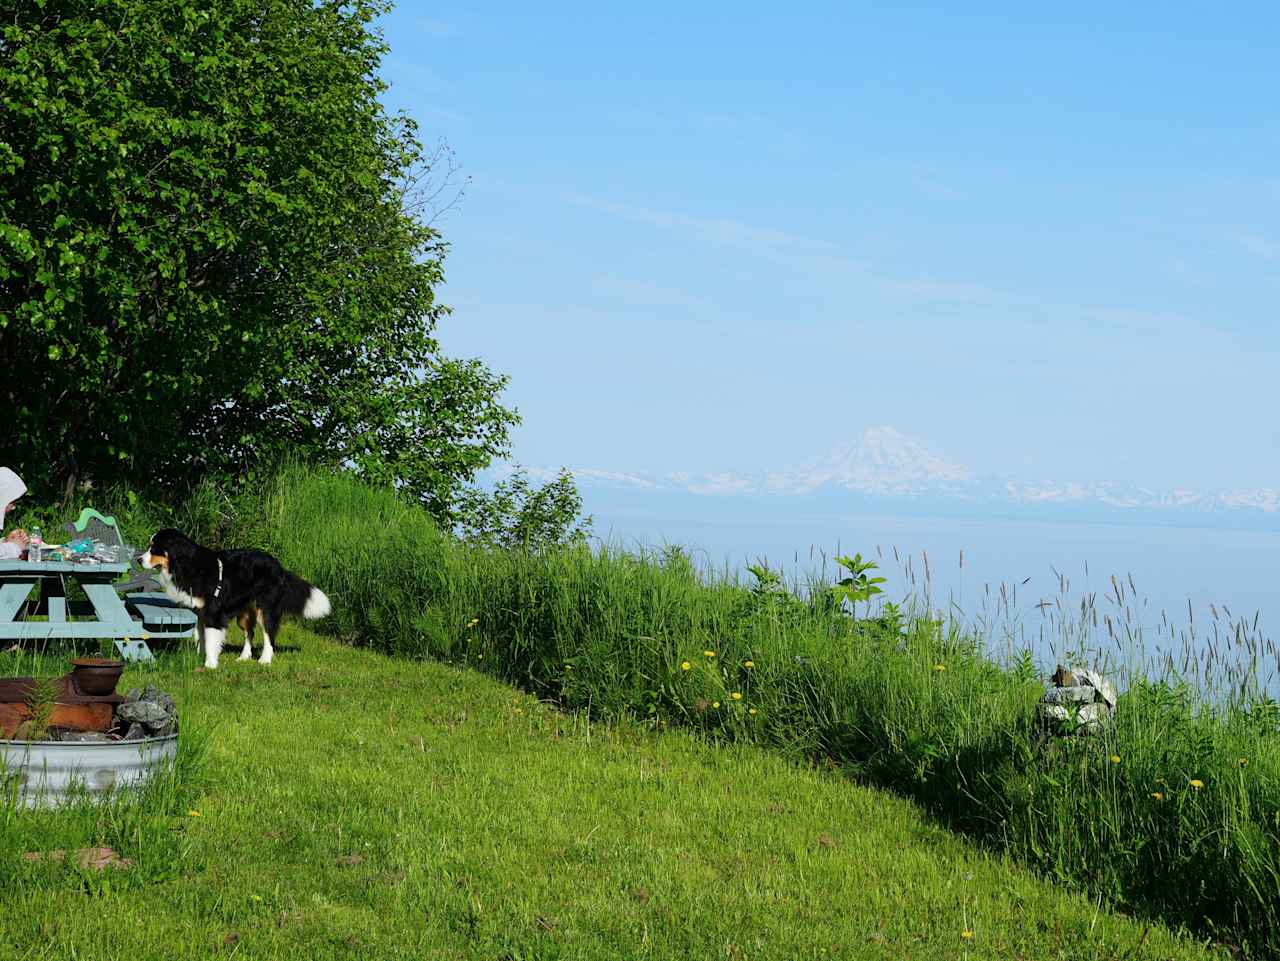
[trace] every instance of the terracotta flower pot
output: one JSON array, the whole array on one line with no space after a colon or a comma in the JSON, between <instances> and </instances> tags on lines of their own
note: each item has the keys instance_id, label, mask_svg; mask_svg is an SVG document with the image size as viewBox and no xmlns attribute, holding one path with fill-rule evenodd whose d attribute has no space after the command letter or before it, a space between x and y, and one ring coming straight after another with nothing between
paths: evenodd
<instances>
[{"instance_id":1,"label":"terracotta flower pot","mask_svg":"<svg viewBox=\"0 0 1280 961\"><path fill-rule=\"evenodd\" d=\"M72 679L76 689L81 695L104 696L114 693L116 685L125 667L125 661L115 659L90 657L72 659Z\"/></svg>"}]
</instances>

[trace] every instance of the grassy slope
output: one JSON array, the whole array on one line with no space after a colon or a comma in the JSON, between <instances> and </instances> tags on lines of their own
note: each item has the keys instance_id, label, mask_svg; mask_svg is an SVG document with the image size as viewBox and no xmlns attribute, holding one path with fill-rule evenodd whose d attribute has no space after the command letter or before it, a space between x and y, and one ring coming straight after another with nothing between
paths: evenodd
<instances>
[{"instance_id":1,"label":"grassy slope","mask_svg":"<svg viewBox=\"0 0 1280 961\"><path fill-rule=\"evenodd\" d=\"M167 659L154 681L178 695L189 732L209 734L201 778L186 797L159 798L139 809L0 816L0 938L13 958L199 958L221 953L246 958L864 958L1192 958L1205 952L1092 907L932 826L907 802L792 766L761 749L705 745L681 733L653 734L633 725L589 726L478 674L436 664L390 660L294 630L272 668L237 663L231 650L217 674L194 674L195 654ZM138 863L128 871L89 876L70 866L25 863L21 852L108 843Z\"/></svg>"},{"instance_id":2,"label":"grassy slope","mask_svg":"<svg viewBox=\"0 0 1280 961\"><path fill-rule=\"evenodd\" d=\"M349 477L291 468L222 510L212 494L194 497L181 508L230 540L269 544L338 600L323 629L394 655L460 662L605 717L648 716L856 769L860 780L911 797L953 828L999 848L1064 885L1236 944L1255 956L1280 961L1280 704L1258 698L1256 682L1274 648L1253 624L1217 620L1196 639L1153 624L1118 580L1097 606L1071 612L1068 596L1053 598L1043 629L1067 662L1102 665L1122 687L1115 722L1102 738L1061 739L1048 751L1035 716L1051 666L1012 650L1018 618L993 594L988 623L969 632L952 618L862 619L858 631L839 610L772 590L748 590L729 579L703 577L680 551L491 551L449 541L419 507ZM1149 667L1158 684L1123 677L1112 655Z\"/></svg>"}]
</instances>

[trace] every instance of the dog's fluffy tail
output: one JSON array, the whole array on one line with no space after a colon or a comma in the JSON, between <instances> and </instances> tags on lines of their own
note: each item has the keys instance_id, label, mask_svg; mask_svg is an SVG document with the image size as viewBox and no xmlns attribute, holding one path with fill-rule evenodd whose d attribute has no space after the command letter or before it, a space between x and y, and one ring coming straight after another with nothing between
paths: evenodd
<instances>
[{"instance_id":1,"label":"dog's fluffy tail","mask_svg":"<svg viewBox=\"0 0 1280 961\"><path fill-rule=\"evenodd\" d=\"M284 606L286 611L307 619L318 619L329 615L332 609L330 601L326 594L292 572L286 572L285 602Z\"/></svg>"}]
</instances>

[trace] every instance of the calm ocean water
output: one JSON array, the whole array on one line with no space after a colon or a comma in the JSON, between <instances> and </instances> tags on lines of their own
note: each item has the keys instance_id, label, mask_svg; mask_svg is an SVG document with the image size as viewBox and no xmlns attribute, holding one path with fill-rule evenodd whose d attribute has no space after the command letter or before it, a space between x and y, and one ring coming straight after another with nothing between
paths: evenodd
<instances>
[{"instance_id":1,"label":"calm ocean water","mask_svg":"<svg viewBox=\"0 0 1280 961\"><path fill-rule=\"evenodd\" d=\"M1126 636L1149 657L1191 647L1202 655L1212 643L1221 657L1246 657L1249 646L1262 654L1255 669L1260 681L1280 672L1265 640L1270 637L1268 615L1280 617L1275 573L1280 566L1280 532L1026 520L910 517L873 513L811 513L786 516L721 506L714 512L651 512L634 502L622 508L591 504L597 537L622 546L677 544L690 548L701 565L743 573L744 583L754 582L744 566L762 559L794 579L821 572L824 551L828 579L836 571L831 556L857 551L877 559L887 580L885 598L897 601L927 593L932 610L944 610L986 634L994 649L1027 646L1045 660L1073 643L1095 651L1123 645Z\"/></svg>"}]
</instances>

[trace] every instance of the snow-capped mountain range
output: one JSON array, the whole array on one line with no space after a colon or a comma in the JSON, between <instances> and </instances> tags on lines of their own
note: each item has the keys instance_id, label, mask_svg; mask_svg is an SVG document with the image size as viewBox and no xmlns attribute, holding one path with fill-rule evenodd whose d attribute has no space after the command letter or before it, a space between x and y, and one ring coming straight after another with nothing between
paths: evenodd
<instances>
[{"instance_id":1,"label":"snow-capped mountain range","mask_svg":"<svg viewBox=\"0 0 1280 961\"><path fill-rule=\"evenodd\" d=\"M584 495L592 490L678 492L704 496L763 496L850 495L956 501L987 504L1097 507L1111 510L1223 512L1228 511L1260 511L1270 515L1280 510L1280 489L1261 488L1222 492L1210 492L1184 489L1160 490L1124 484L1032 481L1000 476L977 476L966 467L938 458L918 442L889 426L867 428L857 439L838 445L822 456L790 469L753 473L635 472L576 465L569 467ZM527 468L531 479L554 478L555 470ZM493 472L501 478L513 468L504 465Z\"/></svg>"}]
</instances>

